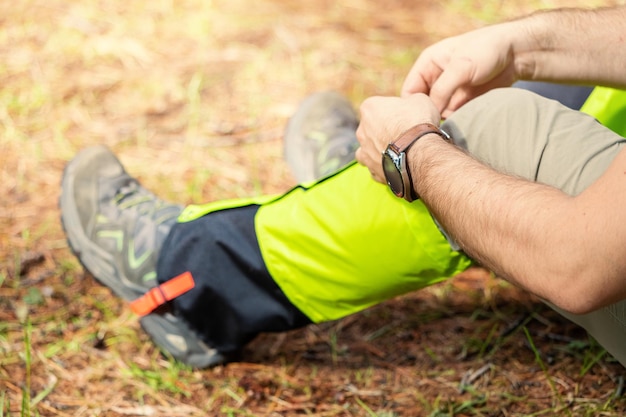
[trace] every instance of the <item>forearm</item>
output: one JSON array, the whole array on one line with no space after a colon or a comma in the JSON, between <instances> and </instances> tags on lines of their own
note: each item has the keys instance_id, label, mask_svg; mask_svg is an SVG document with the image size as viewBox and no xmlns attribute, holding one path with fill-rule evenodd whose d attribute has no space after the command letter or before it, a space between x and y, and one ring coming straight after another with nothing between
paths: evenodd
<instances>
[{"instance_id":1,"label":"forearm","mask_svg":"<svg viewBox=\"0 0 626 417\"><path fill-rule=\"evenodd\" d=\"M579 294L588 294L586 270L587 256L593 256L586 246L589 242L577 235L579 230L583 234L584 227L577 224L576 205L573 198L554 188L499 173L475 160L460 149L443 142L435 136L419 140L409 154L414 181L417 191L431 212L467 254L502 277L567 310L573 311L586 310L589 306L579 304L583 301ZM594 301L600 297L593 296Z\"/></svg>"},{"instance_id":2,"label":"forearm","mask_svg":"<svg viewBox=\"0 0 626 417\"><path fill-rule=\"evenodd\" d=\"M514 27L516 35L513 47L515 59L515 70L519 79L550 81L619 87L626 87L626 73L623 68L626 63L626 6L591 10L579 9L560 9L535 13L525 18L508 23Z\"/></svg>"}]
</instances>

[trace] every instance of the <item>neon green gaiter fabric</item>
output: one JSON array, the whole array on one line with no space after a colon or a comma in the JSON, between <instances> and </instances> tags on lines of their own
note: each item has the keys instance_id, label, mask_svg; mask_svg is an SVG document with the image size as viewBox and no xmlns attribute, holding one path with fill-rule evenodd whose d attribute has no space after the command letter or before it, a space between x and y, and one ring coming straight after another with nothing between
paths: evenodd
<instances>
[{"instance_id":1,"label":"neon green gaiter fabric","mask_svg":"<svg viewBox=\"0 0 626 417\"><path fill-rule=\"evenodd\" d=\"M595 87L583 105L580 110L596 118L600 123L609 128L623 137L626 137L626 91L607 87Z\"/></svg>"},{"instance_id":2,"label":"neon green gaiter fabric","mask_svg":"<svg viewBox=\"0 0 626 417\"><path fill-rule=\"evenodd\" d=\"M294 305L315 322L338 319L395 296L428 286L457 274L472 264L464 254L452 250L448 242L438 229L424 205L419 201L409 203L393 196L387 187L374 181L365 167L354 164L308 188L296 188L275 201L261 206L257 214L256 229L261 250L268 269L276 282Z\"/></svg>"}]
</instances>

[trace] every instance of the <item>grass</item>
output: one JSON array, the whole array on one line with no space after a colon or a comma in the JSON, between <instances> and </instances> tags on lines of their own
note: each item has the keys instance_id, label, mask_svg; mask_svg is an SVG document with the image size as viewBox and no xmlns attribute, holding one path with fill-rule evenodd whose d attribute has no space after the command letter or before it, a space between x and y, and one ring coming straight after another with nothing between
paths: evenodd
<instances>
[{"instance_id":1,"label":"grass","mask_svg":"<svg viewBox=\"0 0 626 417\"><path fill-rule=\"evenodd\" d=\"M450 2L390 0L381 14L379 2L352 0L348 2L244 1L107 1L27 0L0 4L0 358L0 416L109 416L132 415L187 416L225 415L240 416L423 416L622 415L626 405L623 399L623 368L582 332L533 299L479 271L441 285L391 301L344 320L277 335L262 335L244 351L242 361L208 370L194 371L163 356L150 342L127 307L85 273L67 248L58 219L59 178L67 160L83 147L99 143L108 144L144 185L171 200L186 203L282 192L294 183L282 159L281 130L301 99L314 90L337 89L357 103L371 94L395 94L420 49L438 38L541 7L557 5L558 1L522 1Z\"/></svg>"}]
</instances>

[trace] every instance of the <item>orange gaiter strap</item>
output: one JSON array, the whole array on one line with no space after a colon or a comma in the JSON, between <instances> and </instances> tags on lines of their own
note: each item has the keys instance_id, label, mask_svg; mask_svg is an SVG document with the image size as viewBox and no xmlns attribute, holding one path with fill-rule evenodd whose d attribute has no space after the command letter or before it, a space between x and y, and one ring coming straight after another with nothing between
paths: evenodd
<instances>
[{"instance_id":1,"label":"orange gaiter strap","mask_svg":"<svg viewBox=\"0 0 626 417\"><path fill-rule=\"evenodd\" d=\"M144 316L150 313L160 306L173 299L187 292L193 288L195 284L191 272L184 272L176 277L158 286L151 289L142 296L130 303L130 306L133 312L140 316Z\"/></svg>"}]
</instances>

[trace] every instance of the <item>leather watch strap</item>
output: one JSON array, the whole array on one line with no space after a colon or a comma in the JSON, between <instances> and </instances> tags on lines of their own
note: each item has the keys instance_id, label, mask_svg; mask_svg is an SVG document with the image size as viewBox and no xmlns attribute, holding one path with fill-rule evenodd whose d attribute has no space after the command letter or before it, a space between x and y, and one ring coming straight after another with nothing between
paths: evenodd
<instances>
[{"instance_id":1,"label":"leather watch strap","mask_svg":"<svg viewBox=\"0 0 626 417\"><path fill-rule=\"evenodd\" d=\"M390 144L398 154L405 151L420 138L428 134L433 133L441 136L444 140L449 141L450 139L448 135L438 127L430 123L423 123L414 126L404 132L395 140Z\"/></svg>"}]
</instances>

